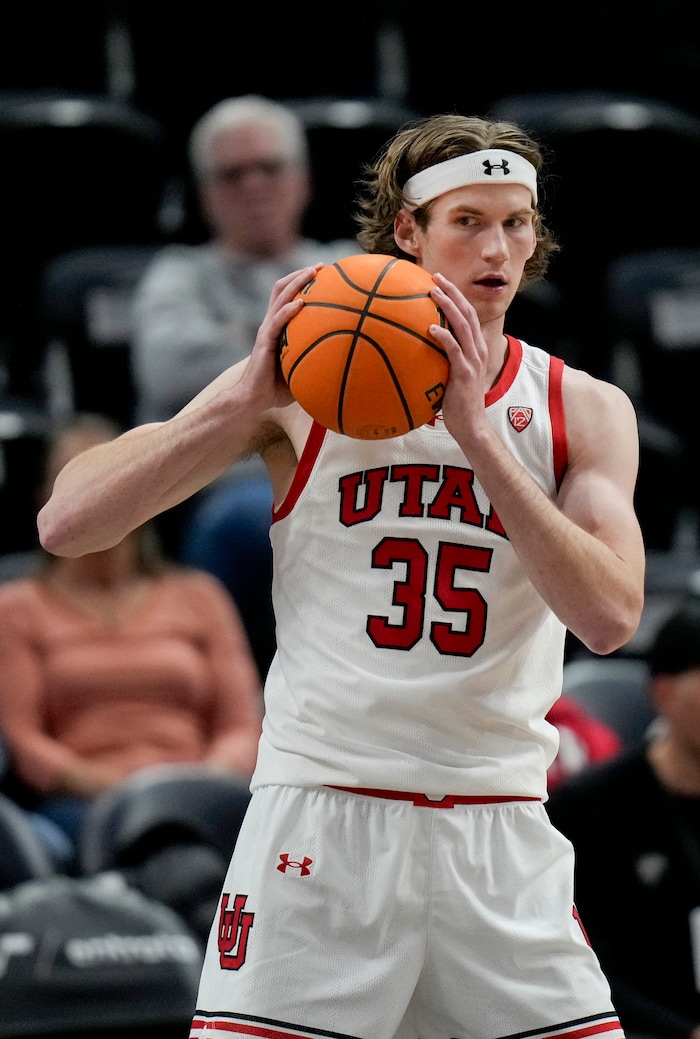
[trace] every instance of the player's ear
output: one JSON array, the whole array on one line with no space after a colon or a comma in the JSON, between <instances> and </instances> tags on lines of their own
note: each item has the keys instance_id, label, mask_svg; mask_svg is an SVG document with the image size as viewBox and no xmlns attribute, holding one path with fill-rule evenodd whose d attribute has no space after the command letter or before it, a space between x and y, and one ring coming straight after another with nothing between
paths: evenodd
<instances>
[{"instance_id":1,"label":"player's ear","mask_svg":"<svg viewBox=\"0 0 700 1039\"><path fill-rule=\"evenodd\" d=\"M419 259L419 247L417 243L416 236L417 225L413 213L406 209L401 209L397 214L394 221L394 236L396 243L403 252L416 258Z\"/></svg>"}]
</instances>

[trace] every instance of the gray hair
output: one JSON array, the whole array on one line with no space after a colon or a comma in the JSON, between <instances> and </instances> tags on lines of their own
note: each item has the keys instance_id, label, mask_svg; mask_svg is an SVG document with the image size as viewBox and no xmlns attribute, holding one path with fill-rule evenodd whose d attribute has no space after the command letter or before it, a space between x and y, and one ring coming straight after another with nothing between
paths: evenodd
<instances>
[{"instance_id":1,"label":"gray hair","mask_svg":"<svg viewBox=\"0 0 700 1039\"><path fill-rule=\"evenodd\" d=\"M189 160L195 176L200 179L206 176L211 167L210 149L212 141L220 132L252 124L263 124L275 130L279 136L283 157L304 168L309 163L308 144L303 123L289 107L261 96L250 94L239 97L226 99L217 103L202 116L194 126L189 139Z\"/></svg>"}]
</instances>

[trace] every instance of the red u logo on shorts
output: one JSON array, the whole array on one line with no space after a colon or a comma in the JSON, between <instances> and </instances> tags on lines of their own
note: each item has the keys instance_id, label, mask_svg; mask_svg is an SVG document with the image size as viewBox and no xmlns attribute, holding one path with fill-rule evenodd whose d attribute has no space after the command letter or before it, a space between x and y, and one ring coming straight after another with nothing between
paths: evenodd
<instances>
[{"instance_id":1,"label":"red u logo on shorts","mask_svg":"<svg viewBox=\"0 0 700 1039\"><path fill-rule=\"evenodd\" d=\"M254 920L254 914L250 912L243 912L248 895L236 894L234 898L233 908L229 909L229 893L224 893L221 899L218 934L218 944L221 969L238 970L245 962L249 932Z\"/></svg>"}]
</instances>

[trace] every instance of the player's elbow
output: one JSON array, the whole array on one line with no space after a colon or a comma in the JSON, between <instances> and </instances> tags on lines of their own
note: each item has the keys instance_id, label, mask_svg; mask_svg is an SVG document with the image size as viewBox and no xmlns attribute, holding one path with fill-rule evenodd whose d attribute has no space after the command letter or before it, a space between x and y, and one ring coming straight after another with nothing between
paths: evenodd
<instances>
[{"instance_id":1,"label":"player's elbow","mask_svg":"<svg viewBox=\"0 0 700 1039\"><path fill-rule=\"evenodd\" d=\"M40 544L44 550L53 555L60 556L77 556L83 553L75 546L75 538L70 524L64 515L49 502L42 507L37 516L37 529Z\"/></svg>"},{"instance_id":2,"label":"player's elbow","mask_svg":"<svg viewBox=\"0 0 700 1039\"><path fill-rule=\"evenodd\" d=\"M45 505L39 512L37 516L37 529L40 544L44 550L53 555L60 555L63 542L63 538L61 532L61 525L57 523L52 509Z\"/></svg>"},{"instance_id":3,"label":"player's elbow","mask_svg":"<svg viewBox=\"0 0 700 1039\"><path fill-rule=\"evenodd\" d=\"M619 605L615 610L603 611L591 620L590 626L581 640L591 652L597 655L609 655L624 646L634 635L640 623L643 601Z\"/></svg>"}]
</instances>

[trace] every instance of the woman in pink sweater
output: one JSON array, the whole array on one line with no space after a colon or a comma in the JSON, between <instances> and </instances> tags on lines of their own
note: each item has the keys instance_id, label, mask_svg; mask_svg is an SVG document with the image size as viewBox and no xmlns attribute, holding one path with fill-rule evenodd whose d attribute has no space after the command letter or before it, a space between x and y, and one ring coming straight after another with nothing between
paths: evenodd
<instances>
[{"instance_id":1,"label":"woman in pink sweater","mask_svg":"<svg viewBox=\"0 0 700 1039\"><path fill-rule=\"evenodd\" d=\"M259 676L241 620L226 590L209 574L166 564L153 549L150 531L146 526L106 551L74 559L49 557L39 573L0 585L0 726L15 777L36 796L38 807L51 815L51 800L67 797L80 806L142 767L162 763L197 763L250 776L254 767L262 715L262 697ZM45 491L49 491L55 475L71 457L92 445L112 438L119 432L102 417L79 416L57 436L48 454Z\"/></svg>"}]
</instances>

